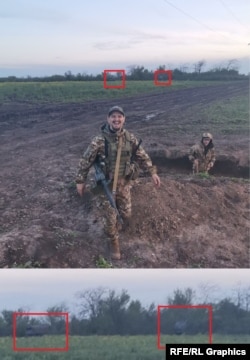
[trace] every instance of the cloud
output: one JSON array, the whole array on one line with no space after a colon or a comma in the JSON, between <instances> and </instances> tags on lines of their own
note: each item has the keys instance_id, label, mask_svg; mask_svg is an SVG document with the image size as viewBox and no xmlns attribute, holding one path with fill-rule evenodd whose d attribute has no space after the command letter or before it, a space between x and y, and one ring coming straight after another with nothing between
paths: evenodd
<instances>
[{"instance_id":1,"label":"cloud","mask_svg":"<svg viewBox=\"0 0 250 360\"><path fill-rule=\"evenodd\" d=\"M142 41L145 40L150 40L148 39L157 40L164 40L168 39L168 35L164 35L161 33L150 32L144 31L136 31L136 33L132 35L132 39L134 36L134 38Z\"/></svg>"},{"instance_id":2,"label":"cloud","mask_svg":"<svg viewBox=\"0 0 250 360\"><path fill-rule=\"evenodd\" d=\"M110 50L122 50L132 48L134 44L135 45L141 42L139 41L134 40L132 41L109 41L99 42L94 44L94 48L98 49L99 50L109 51Z\"/></svg>"},{"instance_id":3,"label":"cloud","mask_svg":"<svg viewBox=\"0 0 250 360\"><path fill-rule=\"evenodd\" d=\"M232 44L239 43L239 38L231 34L225 32L221 32L218 37L214 37L214 34L208 31L200 33L192 31L168 31L164 33L159 29L158 31L144 31L136 30L133 32L129 32L125 38L125 35L119 34L120 38L116 40L102 41L94 43L93 47L98 50L103 51L112 51L142 49L147 51L150 47L154 53L158 49L158 53L162 54L162 50L167 47L171 46L175 48L180 47L179 51L184 51L183 47L198 46L207 49L213 49L213 53L219 50L223 52L229 47L231 50Z\"/></svg>"},{"instance_id":4,"label":"cloud","mask_svg":"<svg viewBox=\"0 0 250 360\"><path fill-rule=\"evenodd\" d=\"M130 49L143 43L143 41L142 40L132 39L133 40L121 41L107 41L95 43L94 46L96 49L101 50L107 51L112 50L119 50Z\"/></svg>"}]
</instances>

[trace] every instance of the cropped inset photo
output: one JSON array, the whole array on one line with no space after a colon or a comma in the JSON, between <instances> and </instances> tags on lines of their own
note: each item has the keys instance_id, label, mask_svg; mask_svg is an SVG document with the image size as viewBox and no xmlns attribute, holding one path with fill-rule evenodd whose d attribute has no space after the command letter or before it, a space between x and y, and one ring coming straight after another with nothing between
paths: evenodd
<instances>
[{"instance_id":1,"label":"cropped inset photo","mask_svg":"<svg viewBox=\"0 0 250 360\"><path fill-rule=\"evenodd\" d=\"M140 360L165 359L165 344L250 344L250 270L223 270L187 269L115 270L51 270L19 270L3 270L0 282L1 291L0 306L0 345L2 358L11 360L48 359L57 359L60 352L60 359L80 360L84 359L93 360Z\"/></svg>"}]
</instances>

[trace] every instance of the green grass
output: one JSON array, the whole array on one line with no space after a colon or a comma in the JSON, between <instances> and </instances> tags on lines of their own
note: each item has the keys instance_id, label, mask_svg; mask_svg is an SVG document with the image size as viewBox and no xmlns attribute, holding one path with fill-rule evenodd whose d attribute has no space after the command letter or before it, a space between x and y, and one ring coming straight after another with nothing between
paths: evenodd
<instances>
[{"instance_id":1,"label":"green grass","mask_svg":"<svg viewBox=\"0 0 250 360\"><path fill-rule=\"evenodd\" d=\"M200 172L202 173L195 174L201 178L206 179L210 178L210 175L209 174L205 172Z\"/></svg>"},{"instance_id":2,"label":"green grass","mask_svg":"<svg viewBox=\"0 0 250 360\"><path fill-rule=\"evenodd\" d=\"M219 135L225 136L230 135L243 135L247 136L249 133L249 94L238 96L233 96L223 100L215 101L209 104L201 103L197 103L197 105L191 106L183 113L178 113L175 115L184 119L190 119L190 121L183 124L179 130L178 127L174 121L169 125L167 131L171 136L171 131L178 131L181 137L182 134L198 132L199 134L206 131L211 132L216 138Z\"/></svg>"},{"instance_id":3,"label":"green grass","mask_svg":"<svg viewBox=\"0 0 250 360\"><path fill-rule=\"evenodd\" d=\"M162 335L161 338L161 344L169 343L190 344L194 343L207 344L209 343L209 336L207 335L200 334L196 335L192 335L194 336L188 335L179 336L173 335ZM250 343L250 335L227 335L213 334L212 339L212 343L215 344L217 343L230 344Z\"/></svg>"},{"instance_id":4,"label":"green grass","mask_svg":"<svg viewBox=\"0 0 250 360\"><path fill-rule=\"evenodd\" d=\"M226 125L222 131L222 133L226 134L237 133L245 132L249 130L249 97L247 94L243 96L238 96L228 99L221 101L215 102L207 107L201 111L201 115L205 120L206 122L210 123L212 128L219 129L224 125Z\"/></svg>"},{"instance_id":5,"label":"green grass","mask_svg":"<svg viewBox=\"0 0 250 360\"><path fill-rule=\"evenodd\" d=\"M167 92L184 88L190 88L194 87L219 84L223 84L223 82L213 81L173 81L172 85L167 87L159 86L155 86L154 81L127 81L125 89L104 89L103 85L103 81L67 81L63 82L0 82L0 101L21 101L44 102L81 102L98 99L110 99L133 96L133 95L151 92L160 92L165 91ZM114 81L116 82L108 83L112 86L116 84L120 86L120 82Z\"/></svg>"},{"instance_id":6,"label":"green grass","mask_svg":"<svg viewBox=\"0 0 250 360\"><path fill-rule=\"evenodd\" d=\"M69 338L69 352L14 352L12 349L12 338L0 338L1 360L51 360L57 359L62 360L118 360L165 360L165 351L157 348L156 336L89 336L85 337L75 336ZM64 347L64 336L46 336L39 338L22 338L18 339L17 347ZM203 335L191 336L180 335L182 336L166 336L166 343L181 343L185 344L189 343L204 343L208 344L208 336ZM213 337L213 343L225 343L229 344L250 343L250 336L224 336L215 334ZM164 345L163 338L160 344Z\"/></svg>"},{"instance_id":7,"label":"green grass","mask_svg":"<svg viewBox=\"0 0 250 360\"><path fill-rule=\"evenodd\" d=\"M41 264L37 261L33 262L29 260L30 261L28 261L24 263L16 263L12 264L12 268L40 268L41 266Z\"/></svg>"},{"instance_id":8,"label":"green grass","mask_svg":"<svg viewBox=\"0 0 250 360\"><path fill-rule=\"evenodd\" d=\"M96 267L99 268L113 268L113 265L104 258L102 256L98 256L100 257L96 260Z\"/></svg>"}]
</instances>

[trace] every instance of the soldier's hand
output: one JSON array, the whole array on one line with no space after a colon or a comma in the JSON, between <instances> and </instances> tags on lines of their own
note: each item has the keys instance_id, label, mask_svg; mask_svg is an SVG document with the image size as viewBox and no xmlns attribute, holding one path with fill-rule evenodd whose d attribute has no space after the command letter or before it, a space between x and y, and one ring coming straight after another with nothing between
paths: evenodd
<instances>
[{"instance_id":1,"label":"soldier's hand","mask_svg":"<svg viewBox=\"0 0 250 360\"><path fill-rule=\"evenodd\" d=\"M78 194L82 197L85 189L85 184L76 184Z\"/></svg>"},{"instance_id":2,"label":"soldier's hand","mask_svg":"<svg viewBox=\"0 0 250 360\"><path fill-rule=\"evenodd\" d=\"M213 166L212 162L211 164L210 162L207 167L207 171L209 171Z\"/></svg>"},{"instance_id":3,"label":"soldier's hand","mask_svg":"<svg viewBox=\"0 0 250 360\"><path fill-rule=\"evenodd\" d=\"M160 182L161 184L159 176L157 174L153 174L152 177L153 183L154 181L155 186L160 187Z\"/></svg>"}]
</instances>

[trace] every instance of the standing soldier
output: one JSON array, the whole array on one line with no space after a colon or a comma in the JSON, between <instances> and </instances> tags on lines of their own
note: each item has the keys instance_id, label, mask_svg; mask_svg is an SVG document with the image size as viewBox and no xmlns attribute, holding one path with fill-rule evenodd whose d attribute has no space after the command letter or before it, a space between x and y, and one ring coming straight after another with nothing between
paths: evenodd
<instances>
[{"instance_id":1,"label":"standing soldier","mask_svg":"<svg viewBox=\"0 0 250 360\"><path fill-rule=\"evenodd\" d=\"M202 136L201 143L193 145L190 150L189 156L189 160L192 162L193 166L193 173L204 172L208 172L214 165L216 159L215 156L214 144L213 143L211 134L207 132L203 133Z\"/></svg>"},{"instance_id":2,"label":"standing soldier","mask_svg":"<svg viewBox=\"0 0 250 360\"><path fill-rule=\"evenodd\" d=\"M111 243L111 255L112 259L120 260L120 252L118 228L119 230L119 215L126 221L131 217L131 196L130 192L131 186L131 181L136 179L139 174L139 169L146 171L150 174L155 185L160 187L160 179L157 174L156 167L152 165L152 161L140 144L134 135L123 128L125 121L125 115L123 109L118 106L114 106L108 111L107 122L101 128L101 133L94 138L83 155L79 163L78 173L76 179L77 191L81 197L85 189L85 185L88 173L92 165L100 164L97 166L102 170L104 179L109 183L108 187L112 187L112 198L114 205L111 205L112 201L108 201L107 197L102 195L102 203L104 214L104 230Z\"/></svg>"}]
</instances>

